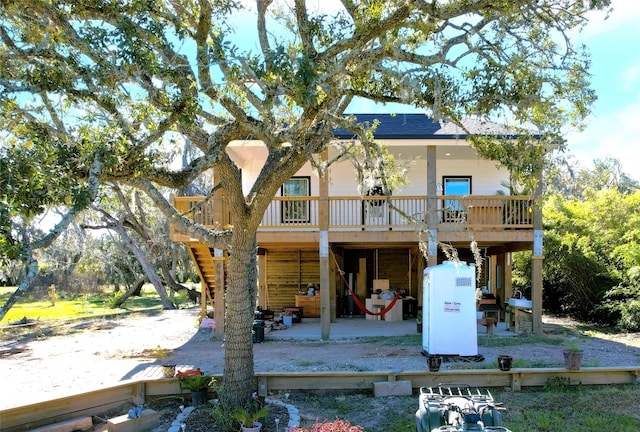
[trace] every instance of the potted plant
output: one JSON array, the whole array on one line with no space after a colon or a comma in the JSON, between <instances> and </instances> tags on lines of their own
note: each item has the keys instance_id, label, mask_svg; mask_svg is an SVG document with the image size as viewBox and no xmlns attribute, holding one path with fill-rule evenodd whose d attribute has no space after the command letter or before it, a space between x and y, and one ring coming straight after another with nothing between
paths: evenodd
<instances>
[{"instance_id":1,"label":"potted plant","mask_svg":"<svg viewBox=\"0 0 640 432\"><path fill-rule=\"evenodd\" d=\"M175 376L176 370L176 365L174 364L163 364L162 367L163 376L166 378L172 378Z\"/></svg>"},{"instance_id":2,"label":"potted plant","mask_svg":"<svg viewBox=\"0 0 640 432\"><path fill-rule=\"evenodd\" d=\"M499 355L497 358L498 365L500 370L503 371L508 371L512 368L513 362L513 357L509 355Z\"/></svg>"},{"instance_id":3,"label":"potted plant","mask_svg":"<svg viewBox=\"0 0 640 432\"><path fill-rule=\"evenodd\" d=\"M233 417L241 423L241 432L260 432L262 425L258 420L268 415L269 407L261 403L258 399L256 394L254 393L253 398L242 407L233 412Z\"/></svg>"},{"instance_id":4,"label":"potted plant","mask_svg":"<svg viewBox=\"0 0 640 432\"><path fill-rule=\"evenodd\" d=\"M206 403L208 400L208 393L209 389L214 387L216 383L216 379L208 375L192 375L180 378L181 387L189 389L191 391L192 401L193 405L200 405Z\"/></svg>"},{"instance_id":5,"label":"potted plant","mask_svg":"<svg viewBox=\"0 0 640 432\"><path fill-rule=\"evenodd\" d=\"M577 342L571 342L563 351L563 355L565 363L565 368L568 370L578 370L580 369L583 356L583 351Z\"/></svg>"},{"instance_id":6,"label":"potted plant","mask_svg":"<svg viewBox=\"0 0 640 432\"><path fill-rule=\"evenodd\" d=\"M442 361L442 356L438 355L428 355L428 370L432 372L436 372L439 371Z\"/></svg>"},{"instance_id":7,"label":"potted plant","mask_svg":"<svg viewBox=\"0 0 640 432\"><path fill-rule=\"evenodd\" d=\"M422 311L418 311L416 315L416 318L417 332L422 334L423 330Z\"/></svg>"}]
</instances>

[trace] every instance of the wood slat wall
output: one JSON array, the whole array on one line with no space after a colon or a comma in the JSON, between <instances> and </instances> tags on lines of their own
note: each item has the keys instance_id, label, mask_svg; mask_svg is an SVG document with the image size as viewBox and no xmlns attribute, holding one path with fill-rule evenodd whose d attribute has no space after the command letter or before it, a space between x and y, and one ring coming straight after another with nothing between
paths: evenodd
<instances>
[{"instance_id":1,"label":"wood slat wall","mask_svg":"<svg viewBox=\"0 0 640 432\"><path fill-rule=\"evenodd\" d=\"M268 308L279 313L284 306L295 306L295 295L300 291L306 291L308 283L320 284L319 254L318 250L275 250L266 252L266 270L267 302Z\"/></svg>"},{"instance_id":2,"label":"wood slat wall","mask_svg":"<svg viewBox=\"0 0 640 432\"><path fill-rule=\"evenodd\" d=\"M407 289L409 281L407 278L407 274L409 267L409 249L403 248L405 249L378 249L378 279L389 279L390 290Z\"/></svg>"}]
</instances>

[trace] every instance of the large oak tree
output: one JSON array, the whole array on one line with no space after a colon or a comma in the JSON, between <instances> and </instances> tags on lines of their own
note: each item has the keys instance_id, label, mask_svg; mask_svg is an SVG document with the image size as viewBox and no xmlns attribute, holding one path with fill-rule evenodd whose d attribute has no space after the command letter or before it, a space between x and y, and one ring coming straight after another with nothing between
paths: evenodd
<instances>
[{"instance_id":1,"label":"large oak tree","mask_svg":"<svg viewBox=\"0 0 640 432\"><path fill-rule=\"evenodd\" d=\"M264 212L282 183L310 160L319 171L327 168L318 155L328 148L336 125L353 131L368 168L384 179L387 168L369 129L343 114L358 100L410 105L436 118L458 122L465 116L502 119L535 131L537 140L484 140L477 143L482 152L519 172L527 172L541 155L544 143L560 141L561 127L582 120L595 96L588 86L588 57L571 41L570 32L584 24L587 10L608 8L608 0L334 0L317 11L310 6L321 2L258 0L250 5L230 0L0 0L0 96L4 165L15 166L9 152L27 153L37 147L46 153L67 155L51 161L55 181L45 182L37 193L56 197L51 203L87 203L73 198L87 193L80 185L90 178L92 164L101 183L118 181L146 192L178 229L218 249L232 249L226 298L224 397L227 403L240 404L250 396L254 379L251 330L256 294L256 233ZM208 230L174 211L160 188L180 189L211 168L234 221L232 230ZM29 199L10 187L29 182L28 175L2 168L2 244L14 247L18 242L7 222L20 211L35 212L48 203ZM230 142L251 136L268 148L268 157L251 190L242 191L241 172L226 150ZM164 155L165 148L189 139L200 151L185 168L175 169Z\"/></svg>"}]
</instances>

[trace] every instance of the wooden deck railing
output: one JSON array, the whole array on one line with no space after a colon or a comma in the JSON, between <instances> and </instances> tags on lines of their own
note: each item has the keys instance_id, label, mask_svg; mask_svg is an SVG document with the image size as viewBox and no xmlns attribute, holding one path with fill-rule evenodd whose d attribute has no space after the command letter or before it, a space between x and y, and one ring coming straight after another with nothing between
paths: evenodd
<instances>
[{"instance_id":1,"label":"wooden deck railing","mask_svg":"<svg viewBox=\"0 0 640 432\"><path fill-rule=\"evenodd\" d=\"M342 231L376 229L413 230L426 226L427 216L427 196L394 196L387 200L386 197L334 196L329 198L329 229ZM439 229L533 229L532 196L469 196L438 196L436 210ZM307 197L275 197L266 210L259 229L267 231L317 230L319 226L318 215L319 200L317 196ZM213 201L203 201L203 197L174 197L174 204L177 209L204 226L213 226ZM221 225L232 223L226 215Z\"/></svg>"}]
</instances>

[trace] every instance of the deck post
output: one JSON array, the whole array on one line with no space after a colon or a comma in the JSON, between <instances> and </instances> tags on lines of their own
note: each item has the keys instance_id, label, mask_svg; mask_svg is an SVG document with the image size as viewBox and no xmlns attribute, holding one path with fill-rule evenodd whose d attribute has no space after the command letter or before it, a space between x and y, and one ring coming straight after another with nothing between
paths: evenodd
<instances>
[{"instance_id":1,"label":"deck post","mask_svg":"<svg viewBox=\"0 0 640 432\"><path fill-rule=\"evenodd\" d=\"M513 266L512 259L512 252L505 252L504 269L504 291L503 300L505 301L511 297L513 292L512 275Z\"/></svg>"},{"instance_id":2,"label":"deck post","mask_svg":"<svg viewBox=\"0 0 640 432\"><path fill-rule=\"evenodd\" d=\"M320 306L321 328L321 340L328 340L330 336L331 308L331 290L335 290L335 286L331 286L329 255L329 238L328 234L329 220L329 200L328 193L329 189L327 172L324 168L319 171L319 195L318 212L319 234L319 250L320 284ZM328 155L326 149L321 155L322 161L326 162Z\"/></svg>"},{"instance_id":3,"label":"deck post","mask_svg":"<svg viewBox=\"0 0 640 432\"><path fill-rule=\"evenodd\" d=\"M431 145L427 147L427 203L426 216L428 236L428 266L433 266L437 265L438 248L437 239L438 241L437 228L438 224L437 197L436 156L436 146Z\"/></svg>"},{"instance_id":4,"label":"deck post","mask_svg":"<svg viewBox=\"0 0 640 432\"><path fill-rule=\"evenodd\" d=\"M540 202L542 194L543 182L541 169L537 169L536 176L537 181L534 196L533 213L534 231L532 261L532 291L531 295L532 299L532 330L534 334L543 334L542 317L543 263L543 236L542 213L540 206Z\"/></svg>"}]
</instances>

